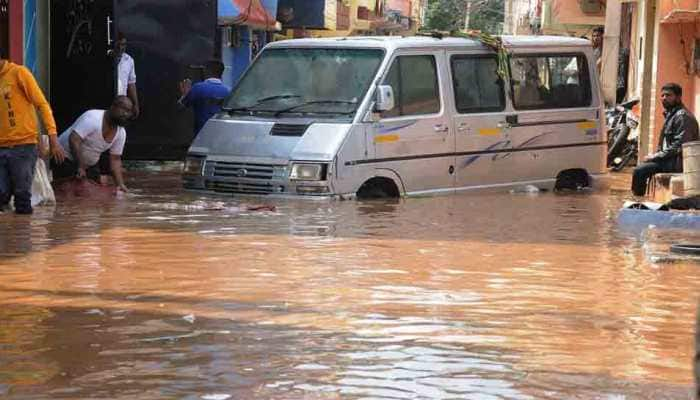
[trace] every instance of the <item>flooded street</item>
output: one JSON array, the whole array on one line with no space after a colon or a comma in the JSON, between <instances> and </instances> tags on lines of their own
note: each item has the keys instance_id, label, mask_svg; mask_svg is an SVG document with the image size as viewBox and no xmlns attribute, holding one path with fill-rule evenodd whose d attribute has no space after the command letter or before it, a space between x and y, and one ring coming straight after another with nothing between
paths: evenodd
<instances>
[{"instance_id":1,"label":"flooded street","mask_svg":"<svg viewBox=\"0 0 700 400\"><path fill-rule=\"evenodd\" d=\"M153 174L131 184L136 193L128 199L93 202L81 200L37 210L32 218L0 213L0 397L11 399L81 398L116 399L689 399L691 394L694 322L700 284L700 265L692 262L650 263L637 234L619 229L615 216L626 194L617 191L588 194L473 194L383 202L269 200L208 197L182 191L177 175ZM274 210L249 210L248 206L260 203L276 206Z\"/></svg>"}]
</instances>

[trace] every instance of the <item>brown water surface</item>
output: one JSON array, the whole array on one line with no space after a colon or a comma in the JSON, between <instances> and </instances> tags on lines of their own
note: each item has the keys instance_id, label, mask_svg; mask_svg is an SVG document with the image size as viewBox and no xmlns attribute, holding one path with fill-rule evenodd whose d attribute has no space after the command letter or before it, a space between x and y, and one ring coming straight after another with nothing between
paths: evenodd
<instances>
[{"instance_id":1,"label":"brown water surface","mask_svg":"<svg viewBox=\"0 0 700 400\"><path fill-rule=\"evenodd\" d=\"M73 200L54 209L40 208L32 218L0 213L0 397L12 399L81 398L104 399L629 399L688 399L691 393L694 316L700 285L700 265L692 262L650 263L638 234L620 229L615 216L624 196L617 192L567 195L474 194L384 202L264 201L277 207L275 211L246 211L246 204L261 201L200 196L180 191L178 177L154 173L134 182L135 194L127 199L96 202Z\"/></svg>"}]
</instances>

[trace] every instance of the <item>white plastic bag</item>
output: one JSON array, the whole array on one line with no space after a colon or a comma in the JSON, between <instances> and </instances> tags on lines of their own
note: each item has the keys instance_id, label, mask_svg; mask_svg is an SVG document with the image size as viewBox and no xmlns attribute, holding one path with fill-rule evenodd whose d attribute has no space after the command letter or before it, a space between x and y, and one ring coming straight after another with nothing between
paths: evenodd
<instances>
[{"instance_id":1,"label":"white plastic bag","mask_svg":"<svg viewBox=\"0 0 700 400\"><path fill-rule=\"evenodd\" d=\"M51 183L49 172L43 159L39 158L36 163L34 177L31 190L32 194L31 201L32 206L55 204L55 195Z\"/></svg>"}]
</instances>

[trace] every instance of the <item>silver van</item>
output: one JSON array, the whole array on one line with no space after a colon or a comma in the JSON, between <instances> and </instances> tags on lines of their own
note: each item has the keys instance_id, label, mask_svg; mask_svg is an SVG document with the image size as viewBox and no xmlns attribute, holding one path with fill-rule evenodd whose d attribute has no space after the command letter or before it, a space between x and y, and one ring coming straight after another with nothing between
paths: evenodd
<instances>
[{"instance_id":1,"label":"silver van","mask_svg":"<svg viewBox=\"0 0 700 400\"><path fill-rule=\"evenodd\" d=\"M488 188L509 188L528 185L549 189L591 186L605 172L606 140L602 122L603 114L600 90L590 42L582 39L540 36L502 37L509 54L510 81L503 81L497 71L497 55L478 41L460 38L404 37L359 37L292 40L272 43L263 50L225 101L224 110L207 123L189 149L184 170L184 186L189 189L231 194L342 197L388 197L441 193Z\"/></svg>"}]
</instances>

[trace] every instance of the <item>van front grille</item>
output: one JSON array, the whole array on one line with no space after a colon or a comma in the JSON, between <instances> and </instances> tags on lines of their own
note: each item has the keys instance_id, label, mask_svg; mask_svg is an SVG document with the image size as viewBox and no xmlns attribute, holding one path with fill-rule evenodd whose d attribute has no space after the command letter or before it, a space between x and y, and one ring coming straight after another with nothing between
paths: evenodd
<instances>
[{"instance_id":1,"label":"van front grille","mask_svg":"<svg viewBox=\"0 0 700 400\"><path fill-rule=\"evenodd\" d=\"M274 171L274 165L239 163L215 161L217 162L212 162L213 166L213 176L221 178L236 178L257 179L268 180L272 179Z\"/></svg>"},{"instance_id":2,"label":"van front grille","mask_svg":"<svg viewBox=\"0 0 700 400\"><path fill-rule=\"evenodd\" d=\"M275 193L279 193L284 191L284 187L280 186L278 178L275 175L275 169L280 169L285 167L282 165L276 165L234 162L214 161L208 161L205 166L206 189L220 193L245 194L265 195Z\"/></svg>"}]
</instances>

